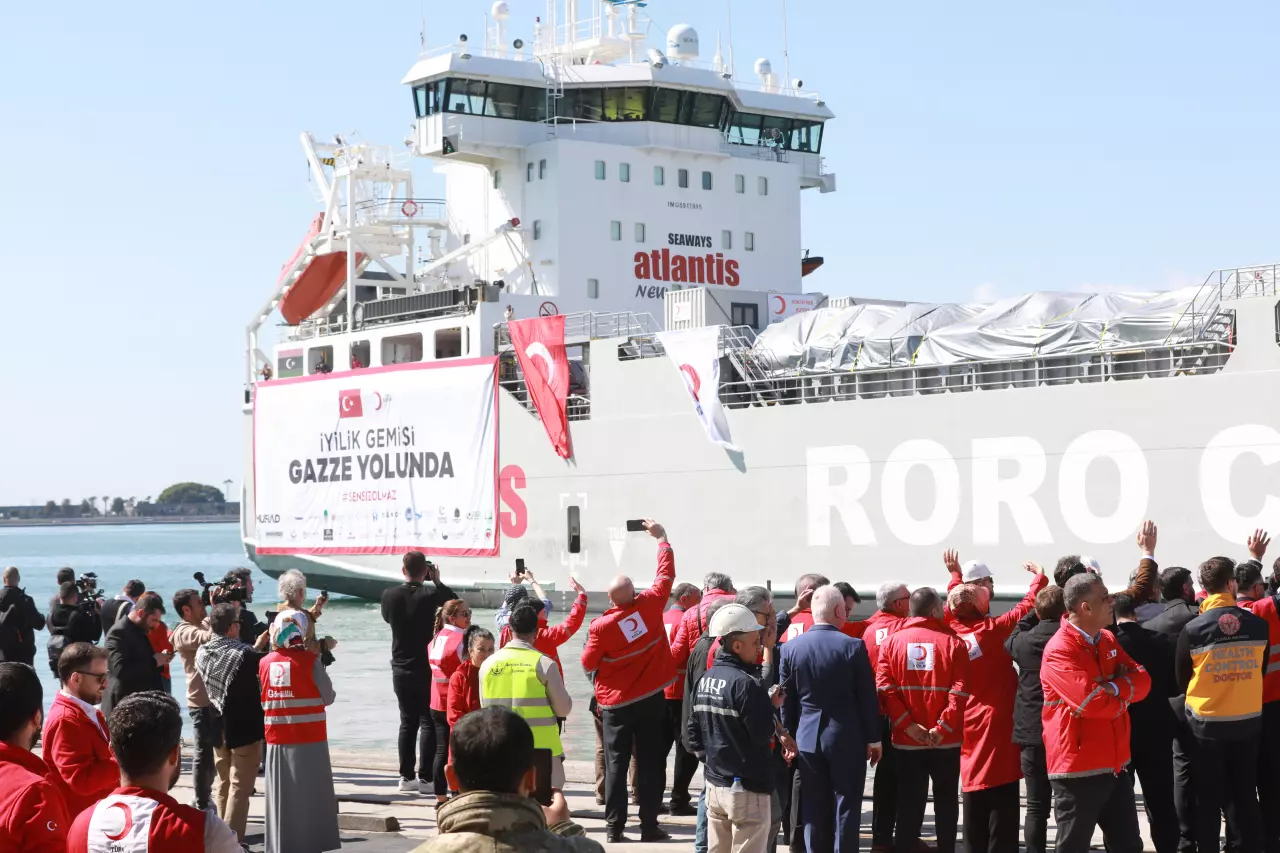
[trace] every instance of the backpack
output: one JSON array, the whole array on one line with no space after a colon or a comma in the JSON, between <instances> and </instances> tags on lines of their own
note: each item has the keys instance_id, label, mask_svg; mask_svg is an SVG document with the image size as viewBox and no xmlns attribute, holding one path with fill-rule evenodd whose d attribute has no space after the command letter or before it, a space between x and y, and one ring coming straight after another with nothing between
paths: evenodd
<instances>
[{"instance_id":1,"label":"backpack","mask_svg":"<svg viewBox=\"0 0 1280 853\"><path fill-rule=\"evenodd\" d=\"M57 629L56 633L51 629L51 635L48 641L48 652L51 668L56 676L58 673L58 666L61 654L69 644L69 639L64 632L65 629Z\"/></svg>"},{"instance_id":2,"label":"backpack","mask_svg":"<svg viewBox=\"0 0 1280 853\"><path fill-rule=\"evenodd\" d=\"M16 648L21 645L22 639L21 611L20 602L15 601L10 603L9 607L0 611L0 660L5 659L5 652Z\"/></svg>"}]
</instances>

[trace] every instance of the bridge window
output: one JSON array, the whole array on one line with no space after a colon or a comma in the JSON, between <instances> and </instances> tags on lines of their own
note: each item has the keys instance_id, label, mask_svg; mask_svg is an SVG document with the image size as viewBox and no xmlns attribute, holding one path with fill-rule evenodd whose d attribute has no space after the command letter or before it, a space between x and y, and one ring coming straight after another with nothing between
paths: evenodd
<instances>
[{"instance_id":1,"label":"bridge window","mask_svg":"<svg viewBox=\"0 0 1280 853\"><path fill-rule=\"evenodd\" d=\"M587 297L593 299L599 298L599 280L594 278L589 278L587 281Z\"/></svg>"},{"instance_id":2,"label":"bridge window","mask_svg":"<svg viewBox=\"0 0 1280 853\"><path fill-rule=\"evenodd\" d=\"M421 333L408 334L384 338L381 343L381 360L383 365L418 362L422 360L423 354L423 339Z\"/></svg>"},{"instance_id":3,"label":"bridge window","mask_svg":"<svg viewBox=\"0 0 1280 853\"><path fill-rule=\"evenodd\" d=\"M634 87L605 89L603 95L603 117L605 121L636 121L645 120L647 113L648 91L644 88Z\"/></svg>"},{"instance_id":4,"label":"bridge window","mask_svg":"<svg viewBox=\"0 0 1280 853\"><path fill-rule=\"evenodd\" d=\"M790 148L793 150L810 153L820 153L823 123L818 121L795 120L792 134Z\"/></svg>"},{"instance_id":5,"label":"bridge window","mask_svg":"<svg viewBox=\"0 0 1280 853\"><path fill-rule=\"evenodd\" d=\"M658 186L663 186L665 183L665 169L661 166L654 166L654 184Z\"/></svg>"},{"instance_id":6,"label":"bridge window","mask_svg":"<svg viewBox=\"0 0 1280 853\"><path fill-rule=\"evenodd\" d=\"M630 165L627 163L619 163L619 178L620 182L630 182Z\"/></svg>"},{"instance_id":7,"label":"bridge window","mask_svg":"<svg viewBox=\"0 0 1280 853\"><path fill-rule=\"evenodd\" d=\"M774 116L763 116L761 136L763 144L780 148L788 148L792 126L792 119Z\"/></svg>"},{"instance_id":8,"label":"bridge window","mask_svg":"<svg viewBox=\"0 0 1280 853\"><path fill-rule=\"evenodd\" d=\"M444 100L445 108L447 112L475 115L484 115L485 105L485 85L484 81L457 79L451 79L447 81L446 94Z\"/></svg>"},{"instance_id":9,"label":"bridge window","mask_svg":"<svg viewBox=\"0 0 1280 853\"><path fill-rule=\"evenodd\" d=\"M741 113L736 113L728 125L728 138L731 143L746 145L759 145L763 116Z\"/></svg>"},{"instance_id":10,"label":"bridge window","mask_svg":"<svg viewBox=\"0 0 1280 853\"><path fill-rule=\"evenodd\" d=\"M416 117L423 118L441 111L439 102L443 81L433 81L413 88Z\"/></svg>"},{"instance_id":11,"label":"bridge window","mask_svg":"<svg viewBox=\"0 0 1280 853\"><path fill-rule=\"evenodd\" d=\"M667 89L654 89L649 115L650 120L666 123L677 123L679 119L679 110L681 91Z\"/></svg>"},{"instance_id":12,"label":"bridge window","mask_svg":"<svg viewBox=\"0 0 1280 853\"><path fill-rule=\"evenodd\" d=\"M720 128L726 102L725 96L706 93L684 92L681 116L681 123L703 128Z\"/></svg>"},{"instance_id":13,"label":"bridge window","mask_svg":"<svg viewBox=\"0 0 1280 853\"><path fill-rule=\"evenodd\" d=\"M437 330L434 335L435 347L435 360L457 358L462 355L462 336L460 327Z\"/></svg>"},{"instance_id":14,"label":"bridge window","mask_svg":"<svg viewBox=\"0 0 1280 853\"><path fill-rule=\"evenodd\" d=\"M735 177L735 193L740 194L745 194L745 176L738 173Z\"/></svg>"},{"instance_id":15,"label":"bridge window","mask_svg":"<svg viewBox=\"0 0 1280 853\"><path fill-rule=\"evenodd\" d=\"M713 189L713 179L712 172L708 171L702 171L702 189L709 191Z\"/></svg>"},{"instance_id":16,"label":"bridge window","mask_svg":"<svg viewBox=\"0 0 1280 853\"><path fill-rule=\"evenodd\" d=\"M519 115L523 87L508 84L496 83L489 83L487 89L487 99L485 103L485 115L508 119L517 119Z\"/></svg>"},{"instance_id":17,"label":"bridge window","mask_svg":"<svg viewBox=\"0 0 1280 853\"><path fill-rule=\"evenodd\" d=\"M689 174L687 169L678 169L678 186L681 188L689 188Z\"/></svg>"},{"instance_id":18,"label":"bridge window","mask_svg":"<svg viewBox=\"0 0 1280 853\"><path fill-rule=\"evenodd\" d=\"M521 97L518 118L523 121L544 122L547 118L547 95L545 90L532 87L522 87Z\"/></svg>"},{"instance_id":19,"label":"bridge window","mask_svg":"<svg viewBox=\"0 0 1280 853\"><path fill-rule=\"evenodd\" d=\"M601 160L597 160L595 163L595 180L605 180L607 169L605 161Z\"/></svg>"},{"instance_id":20,"label":"bridge window","mask_svg":"<svg viewBox=\"0 0 1280 853\"><path fill-rule=\"evenodd\" d=\"M620 241L622 238L622 226L620 221L613 221L610 223L611 233L611 240L616 241Z\"/></svg>"}]
</instances>

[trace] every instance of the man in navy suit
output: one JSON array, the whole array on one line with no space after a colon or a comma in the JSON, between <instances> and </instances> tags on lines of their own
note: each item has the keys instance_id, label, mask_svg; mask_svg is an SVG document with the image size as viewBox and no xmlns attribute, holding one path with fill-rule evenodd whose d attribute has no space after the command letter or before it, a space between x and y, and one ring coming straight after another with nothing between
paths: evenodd
<instances>
[{"instance_id":1,"label":"man in navy suit","mask_svg":"<svg viewBox=\"0 0 1280 853\"><path fill-rule=\"evenodd\" d=\"M807 853L857 853L859 842L861 807L868 759L873 767L881 758L880 728L874 676L864 643L841 632L847 614L843 595L833 585L818 588L812 597L813 627L784 644L779 679L784 688L783 725L794 734L799 752L798 759L803 796L801 816Z\"/></svg>"}]
</instances>

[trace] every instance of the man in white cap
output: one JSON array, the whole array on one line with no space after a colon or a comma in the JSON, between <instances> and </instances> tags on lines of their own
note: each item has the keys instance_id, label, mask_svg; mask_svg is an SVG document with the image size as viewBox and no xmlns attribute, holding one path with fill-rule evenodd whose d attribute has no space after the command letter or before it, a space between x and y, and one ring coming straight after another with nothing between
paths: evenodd
<instances>
[{"instance_id":1,"label":"man in white cap","mask_svg":"<svg viewBox=\"0 0 1280 853\"><path fill-rule=\"evenodd\" d=\"M720 638L720 647L712 667L701 677L693 691L693 706L687 730L692 750L705 764L708 853L765 853L768 845L774 787L772 744L776 729L773 707L768 692L759 681L757 661L761 651L761 626L752 611L740 604L729 603L717 610L710 620L710 633Z\"/></svg>"}]
</instances>

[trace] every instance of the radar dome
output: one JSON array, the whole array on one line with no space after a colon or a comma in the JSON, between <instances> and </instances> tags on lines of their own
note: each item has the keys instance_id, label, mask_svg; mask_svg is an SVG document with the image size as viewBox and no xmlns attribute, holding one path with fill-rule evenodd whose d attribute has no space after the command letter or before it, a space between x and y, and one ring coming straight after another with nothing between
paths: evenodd
<instances>
[{"instance_id":1,"label":"radar dome","mask_svg":"<svg viewBox=\"0 0 1280 853\"><path fill-rule=\"evenodd\" d=\"M503 21L509 19L509 8L508 3L503 0L493 3L491 10L491 14L494 19L499 21Z\"/></svg>"},{"instance_id":2,"label":"radar dome","mask_svg":"<svg viewBox=\"0 0 1280 853\"><path fill-rule=\"evenodd\" d=\"M770 61L764 58L759 58L754 65L754 71L759 76L767 75L772 73L772 67Z\"/></svg>"},{"instance_id":3,"label":"radar dome","mask_svg":"<svg viewBox=\"0 0 1280 853\"><path fill-rule=\"evenodd\" d=\"M679 60L690 60L697 59L699 55L699 39L696 30L688 24L678 24L669 30L667 35L666 52L669 57Z\"/></svg>"}]
</instances>

